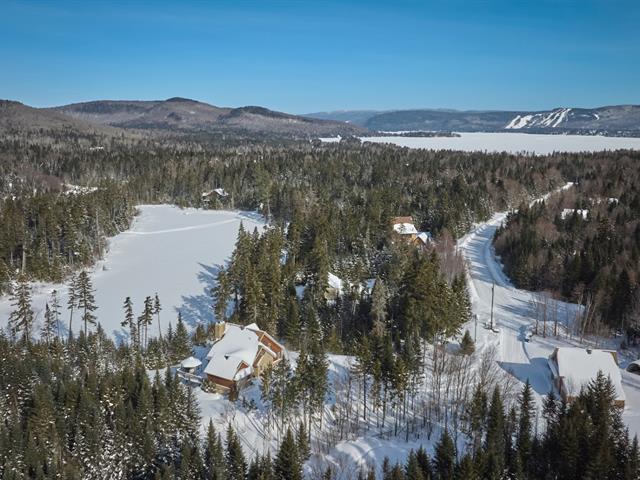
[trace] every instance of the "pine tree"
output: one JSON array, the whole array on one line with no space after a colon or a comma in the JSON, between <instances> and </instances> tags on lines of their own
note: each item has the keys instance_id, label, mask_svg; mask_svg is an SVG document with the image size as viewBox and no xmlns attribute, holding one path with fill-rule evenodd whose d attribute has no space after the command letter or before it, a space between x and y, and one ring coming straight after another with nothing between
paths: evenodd
<instances>
[{"instance_id":1,"label":"pine tree","mask_svg":"<svg viewBox=\"0 0 640 480\"><path fill-rule=\"evenodd\" d=\"M187 330L180 313L179 314L176 329L171 342L172 361L177 361L185 358L191 355L192 349L191 342Z\"/></svg>"},{"instance_id":2,"label":"pine tree","mask_svg":"<svg viewBox=\"0 0 640 480\"><path fill-rule=\"evenodd\" d=\"M455 480L478 480L479 478L476 473L476 467L474 463L473 459L470 454L465 454L460 461L456 467L455 472Z\"/></svg>"},{"instance_id":3,"label":"pine tree","mask_svg":"<svg viewBox=\"0 0 640 480\"><path fill-rule=\"evenodd\" d=\"M288 428L277 455L274 461L274 479L279 480L302 480L302 463L299 456L299 451L290 428Z\"/></svg>"},{"instance_id":4,"label":"pine tree","mask_svg":"<svg viewBox=\"0 0 640 480\"><path fill-rule=\"evenodd\" d=\"M122 322L121 321L121 326L129 329L129 334L130 344L132 349L138 351L139 349L139 343L137 333L138 333L137 326L136 322L134 321L133 304L130 297L126 297L123 307L124 311L124 318Z\"/></svg>"},{"instance_id":5,"label":"pine tree","mask_svg":"<svg viewBox=\"0 0 640 480\"><path fill-rule=\"evenodd\" d=\"M156 315L156 319L158 324L159 338L161 342L162 340L162 332L160 320L160 313L162 309L158 294L156 292L154 297L153 308L153 314Z\"/></svg>"},{"instance_id":6,"label":"pine tree","mask_svg":"<svg viewBox=\"0 0 640 480\"><path fill-rule=\"evenodd\" d=\"M15 288L11 296L11 304L13 309L9 316L9 328L13 337L20 335L21 341L26 344L30 342L34 321L34 313L31 304L31 288L25 276L21 275Z\"/></svg>"},{"instance_id":7,"label":"pine tree","mask_svg":"<svg viewBox=\"0 0 640 480\"><path fill-rule=\"evenodd\" d=\"M434 461L435 471L439 480L453 480L455 477L456 453L454 444L447 430L445 428L435 448L435 456Z\"/></svg>"},{"instance_id":8,"label":"pine tree","mask_svg":"<svg viewBox=\"0 0 640 480\"><path fill-rule=\"evenodd\" d=\"M226 478L225 471L225 462L224 451L220 436L216 432L212 421L210 420L207 428L204 451L204 462L205 480L223 480Z\"/></svg>"},{"instance_id":9,"label":"pine tree","mask_svg":"<svg viewBox=\"0 0 640 480\"><path fill-rule=\"evenodd\" d=\"M523 469L527 467L532 447L532 439L533 431L532 420L534 408L534 402L532 389L528 379L527 379L519 400L519 413L517 437L516 445L520 463Z\"/></svg>"},{"instance_id":10,"label":"pine tree","mask_svg":"<svg viewBox=\"0 0 640 480\"><path fill-rule=\"evenodd\" d=\"M67 308L69 311L69 338L72 338L73 334L72 325L74 309L77 307L78 299L78 276L74 274L71 277L68 290Z\"/></svg>"},{"instance_id":11,"label":"pine tree","mask_svg":"<svg viewBox=\"0 0 640 480\"><path fill-rule=\"evenodd\" d=\"M417 459L416 453L412 450L409 454L405 468L405 479L408 480L425 480L425 479Z\"/></svg>"},{"instance_id":12,"label":"pine tree","mask_svg":"<svg viewBox=\"0 0 640 480\"><path fill-rule=\"evenodd\" d=\"M310 447L309 439L305 425L304 421L300 421L296 433L296 443L299 450L300 461L304 462L309 459L311 454Z\"/></svg>"},{"instance_id":13,"label":"pine tree","mask_svg":"<svg viewBox=\"0 0 640 480\"><path fill-rule=\"evenodd\" d=\"M216 321L227 321L227 308L229 297L231 294L231 281L229 273L223 268L218 271L216 284L212 290L212 294L214 299L214 313Z\"/></svg>"},{"instance_id":14,"label":"pine tree","mask_svg":"<svg viewBox=\"0 0 640 480\"><path fill-rule=\"evenodd\" d=\"M42 336L47 344L48 345L50 344L55 334L56 327L55 316L50 308L48 303L46 303L45 306L44 322L43 322L41 330Z\"/></svg>"},{"instance_id":15,"label":"pine tree","mask_svg":"<svg viewBox=\"0 0 640 480\"><path fill-rule=\"evenodd\" d=\"M504 433L505 425L505 417L502 400L499 388L496 386L494 390L488 414L485 441L485 453L486 457L485 468L485 478L493 480L502 478L505 467L505 437Z\"/></svg>"},{"instance_id":16,"label":"pine tree","mask_svg":"<svg viewBox=\"0 0 640 480\"><path fill-rule=\"evenodd\" d=\"M473 340L468 330L465 330L465 332L460 343L460 350L462 354L467 355L472 354L475 350L475 345Z\"/></svg>"},{"instance_id":17,"label":"pine tree","mask_svg":"<svg viewBox=\"0 0 640 480\"><path fill-rule=\"evenodd\" d=\"M227 480L245 480L247 473L247 465L241 445L231 425L229 425L227 432L227 443L225 457Z\"/></svg>"},{"instance_id":18,"label":"pine tree","mask_svg":"<svg viewBox=\"0 0 640 480\"><path fill-rule=\"evenodd\" d=\"M146 351L148 339L148 328L153 322L153 301L151 297L147 296L144 301L143 311L138 318L138 336L141 340L140 342L143 349Z\"/></svg>"},{"instance_id":19,"label":"pine tree","mask_svg":"<svg viewBox=\"0 0 640 480\"><path fill-rule=\"evenodd\" d=\"M51 293L50 298L50 302L49 302L51 313L53 317L55 324L55 328L57 337L60 338L60 321L61 307L59 298L57 290L53 289Z\"/></svg>"},{"instance_id":20,"label":"pine tree","mask_svg":"<svg viewBox=\"0 0 640 480\"><path fill-rule=\"evenodd\" d=\"M89 275L84 270L79 273L76 287L77 305L78 309L82 311L82 320L84 324L85 337L87 333L88 324L95 325L96 323L96 318L93 313L97 308L95 303L94 292Z\"/></svg>"}]
</instances>

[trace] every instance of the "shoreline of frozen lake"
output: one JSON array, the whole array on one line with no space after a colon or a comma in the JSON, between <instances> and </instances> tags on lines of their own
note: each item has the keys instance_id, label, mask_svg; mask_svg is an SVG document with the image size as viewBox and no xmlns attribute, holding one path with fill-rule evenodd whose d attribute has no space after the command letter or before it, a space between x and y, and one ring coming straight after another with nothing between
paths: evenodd
<instances>
[{"instance_id":1,"label":"shoreline of frozen lake","mask_svg":"<svg viewBox=\"0 0 640 480\"><path fill-rule=\"evenodd\" d=\"M95 291L97 309L94 313L107 334L119 341L127 339L128 331L121 327L124 300L128 296L132 298L135 316L141 313L145 297L158 293L162 307L160 316L163 332L167 329L170 322L175 326L179 310L188 327L193 328L197 321L209 320L213 317L211 292L219 266L224 265L233 251L240 223L249 231L266 224L258 214L249 212L206 210L191 208L182 209L171 205L140 205L131 228L109 239L108 253L89 270ZM42 322L44 307L52 290L57 289L60 294L62 331L68 332L67 288L66 284L52 284L34 283L32 302L38 325ZM11 309L9 297L0 297L0 326L6 327ZM77 333L82 327L79 314L74 312L73 329ZM150 337L158 335L158 325L154 322L149 328Z\"/></svg>"},{"instance_id":2,"label":"shoreline of frozen lake","mask_svg":"<svg viewBox=\"0 0 640 480\"><path fill-rule=\"evenodd\" d=\"M640 150L640 138L630 137L607 137L599 135L560 135L517 133L456 132L460 137L411 137L389 136L360 137L363 142L386 143L415 149L471 151L520 153L524 152L532 154L543 155L555 152L591 152L622 149ZM341 138L321 138L320 140L327 143L336 142Z\"/></svg>"}]
</instances>

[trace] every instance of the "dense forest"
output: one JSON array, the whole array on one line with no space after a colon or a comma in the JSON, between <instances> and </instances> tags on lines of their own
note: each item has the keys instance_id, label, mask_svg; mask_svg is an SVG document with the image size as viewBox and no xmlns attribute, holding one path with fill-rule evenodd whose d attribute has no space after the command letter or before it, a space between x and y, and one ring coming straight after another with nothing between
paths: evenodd
<instances>
[{"instance_id":1,"label":"dense forest","mask_svg":"<svg viewBox=\"0 0 640 480\"><path fill-rule=\"evenodd\" d=\"M388 234L390 216L412 214L419 228L458 237L475 221L486 218L493 210L516 204L534 194L545 192L563 181L553 160L503 154L488 156L477 153L415 151L380 145L364 145L348 140L339 145L293 142L289 144L239 142L204 143L186 139L122 138L53 138L48 142L13 134L0 141L0 218L5 226L0 237L0 291L7 292L9 280L22 273L34 279L59 280L74 268L84 267L104 253L105 238L129 226L136 204L166 202L186 206L256 210L278 224L296 219L307 229L322 223L327 232L327 247L332 256L364 255L370 246L378 247ZM216 188L224 188L228 196L202 196Z\"/></svg>"},{"instance_id":2,"label":"dense forest","mask_svg":"<svg viewBox=\"0 0 640 480\"><path fill-rule=\"evenodd\" d=\"M604 318L623 304L625 319L633 312L638 247L636 155L630 153L519 155L410 150L349 140L328 145L316 142L198 141L194 138L45 137L39 141L15 134L0 141L0 294L9 294L14 309L0 338L0 468L2 478L119 478L302 479L304 462L310 478L375 478L377 474L364 466L347 477L317 461L337 443L374 431L383 438L427 438L438 445L430 456L422 449L410 455L405 466L384 464L382 479L519 478L638 478L638 446L624 429L607 379L597 378L571 406L548 397L542 420L535 417L531 386L515 392L512 377L498 370L492 352L475 353L470 334L462 331L471 314L463 261L453 241L495 211L525 205L497 234L496 247L515 280L531 288L557 289L557 294L593 300L594 310ZM161 299L147 297L141 316L134 315L130 298L123 298L122 324L131 334L118 345L96 324L94 291L86 269L108 249L107 238L130 226L137 204L162 202L216 209L241 209L260 212L269 222L263 232L240 229L231 261L220 270L211 297L213 317L245 325L256 322L296 352L295 362L284 361L263 373L259 383L265 434L279 446L250 459L230 424L225 430L202 424L194 392L174 376L171 366L212 341L212 323L201 323L190 334L179 316L163 337L148 336L149 327L160 320ZM68 280L70 303L60 306L54 291L39 324L33 317L29 280ZM392 235L390 218L410 214L419 229L433 233L436 241L420 249ZM571 180L578 186L556 199L527 208L526 202ZM353 359L341 376L331 376L328 353L348 353ZM624 304L607 298L612 281L623 282L626 271L630 299ZM255 408L234 390L228 397L241 409ZM563 209L590 210L585 220L580 212L561 218ZM573 258L585 251L580 268L566 268ZM529 226L547 215L552 215L545 225ZM332 275L341 278L341 288L330 285ZM72 321L83 325L74 338ZM567 256L560 260L553 239ZM328 398L335 399L328 413L325 405Z\"/></svg>"},{"instance_id":3,"label":"dense forest","mask_svg":"<svg viewBox=\"0 0 640 480\"><path fill-rule=\"evenodd\" d=\"M508 216L506 223L496 234L494 243L497 252L501 257L508 275L520 286L527 289L545 291L551 296L585 304L588 308L588 317L593 324L602 323L616 330L624 330L628 327L638 329L640 318L640 289L638 285L640 270L640 173L638 166L640 155L629 152L623 155L604 154L580 161L580 168L570 178L576 182L573 187L553 196L546 201L530 206L524 204Z\"/></svg>"},{"instance_id":4,"label":"dense forest","mask_svg":"<svg viewBox=\"0 0 640 480\"><path fill-rule=\"evenodd\" d=\"M237 435L231 425L222 433L209 423L201 435L200 413L191 388L185 386L167 370L150 375L137 354L125 345L116 346L102 331L62 341L57 338L35 342L13 341L1 336L0 395L0 469L3 479L105 479L142 479L293 480L302 478L304 464L311 454L305 423L286 428L277 451L247 459ZM613 386L600 374L570 406L548 395L540 419L536 417L531 386L527 383L514 402L508 402L498 386L491 391L477 387L464 410L464 430L468 440L468 447L460 452L450 431L445 427L430 456L423 448L411 453L404 466L384 462L380 478L366 466L354 466L354 476L341 478L430 480L526 478L601 479L636 479L639 474L640 459L637 439L630 440L615 406ZM336 479L335 467L306 470L311 478ZM181 356L180 348L189 347L190 338L168 342L173 354Z\"/></svg>"}]
</instances>

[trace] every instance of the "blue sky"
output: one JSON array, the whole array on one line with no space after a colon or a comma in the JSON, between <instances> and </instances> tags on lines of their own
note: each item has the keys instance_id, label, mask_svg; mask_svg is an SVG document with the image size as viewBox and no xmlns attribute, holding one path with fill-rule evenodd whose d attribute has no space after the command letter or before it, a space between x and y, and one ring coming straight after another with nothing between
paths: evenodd
<instances>
[{"instance_id":1,"label":"blue sky","mask_svg":"<svg viewBox=\"0 0 640 480\"><path fill-rule=\"evenodd\" d=\"M98 99L162 99L179 95L222 106L260 105L294 113L342 109L452 108L463 109L543 109L561 106L596 106L608 104L640 103L640 0L617 0L393 1L288 1L130 2L54 1L22 2L4 0L0 1L0 41L0 98L11 98L38 107Z\"/></svg>"}]
</instances>

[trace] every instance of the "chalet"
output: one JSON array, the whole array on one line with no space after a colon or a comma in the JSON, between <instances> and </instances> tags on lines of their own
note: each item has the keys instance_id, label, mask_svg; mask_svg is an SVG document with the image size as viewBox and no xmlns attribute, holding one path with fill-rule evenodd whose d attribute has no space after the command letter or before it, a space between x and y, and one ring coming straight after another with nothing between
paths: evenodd
<instances>
[{"instance_id":1,"label":"chalet","mask_svg":"<svg viewBox=\"0 0 640 480\"><path fill-rule=\"evenodd\" d=\"M617 362L617 355L615 351L599 350L589 348L567 347L558 347L550 356L548 362L555 385L563 399L568 402L573 401L579 394L582 388L594 379L600 371L611 380L615 389L616 395L615 404L620 407L625 407L625 396L622 386L622 378Z\"/></svg>"},{"instance_id":2,"label":"chalet","mask_svg":"<svg viewBox=\"0 0 640 480\"><path fill-rule=\"evenodd\" d=\"M399 216L391 219L391 222L393 233L396 238L404 240L410 243L414 241L417 238L418 232L414 224L412 216Z\"/></svg>"},{"instance_id":3,"label":"chalet","mask_svg":"<svg viewBox=\"0 0 640 480\"><path fill-rule=\"evenodd\" d=\"M433 238L431 232L419 232L415 226L412 216L399 216L391 219L391 223L394 241L399 240L404 241L409 244L419 248L426 248L433 242Z\"/></svg>"},{"instance_id":4,"label":"chalet","mask_svg":"<svg viewBox=\"0 0 640 480\"><path fill-rule=\"evenodd\" d=\"M247 384L251 378L258 377L267 367L278 363L284 357L284 347L254 323L246 326L225 322L219 322L214 325L215 342L206 356L208 362L204 370L204 375L209 381L214 383L219 391L225 392L234 387L238 390Z\"/></svg>"}]
</instances>

